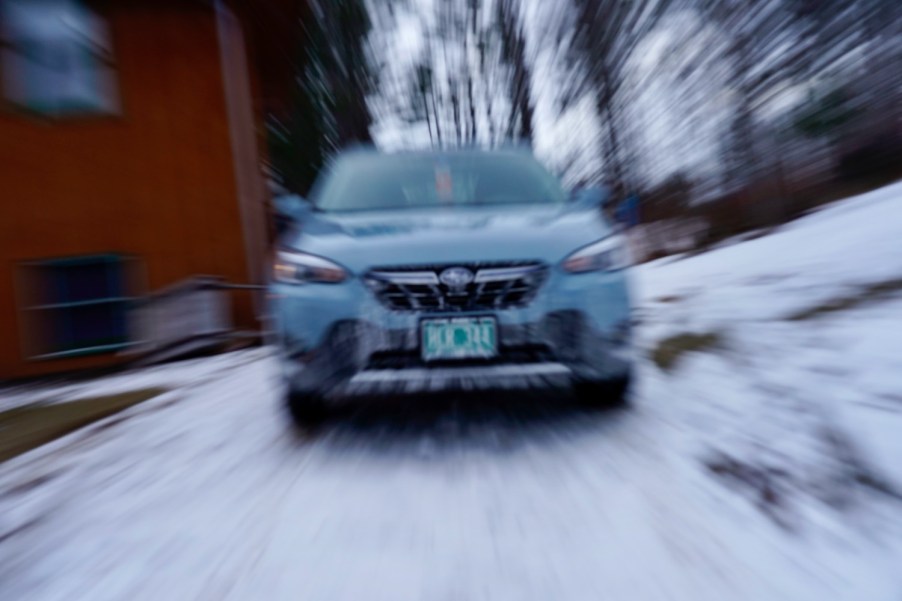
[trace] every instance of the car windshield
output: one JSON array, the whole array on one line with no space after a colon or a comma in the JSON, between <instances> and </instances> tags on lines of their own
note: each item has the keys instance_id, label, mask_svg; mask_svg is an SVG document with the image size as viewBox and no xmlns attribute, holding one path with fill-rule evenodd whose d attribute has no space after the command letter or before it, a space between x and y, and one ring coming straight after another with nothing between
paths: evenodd
<instances>
[{"instance_id":1,"label":"car windshield","mask_svg":"<svg viewBox=\"0 0 902 601\"><path fill-rule=\"evenodd\" d=\"M422 154L398 155L361 153L344 156L336 162L311 193L311 199L320 211L335 212L462 206L540 204L564 203L565 195L558 181L531 156L519 153L467 153L439 155Z\"/></svg>"}]
</instances>

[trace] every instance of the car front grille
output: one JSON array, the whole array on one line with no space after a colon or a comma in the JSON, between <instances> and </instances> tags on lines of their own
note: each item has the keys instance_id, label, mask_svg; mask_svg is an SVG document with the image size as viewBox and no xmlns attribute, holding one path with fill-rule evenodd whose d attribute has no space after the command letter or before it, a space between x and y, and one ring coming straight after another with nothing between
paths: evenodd
<instances>
[{"instance_id":1,"label":"car front grille","mask_svg":"<svg viewBox=\"0 0 902 601\"><path fill-rule=\"evenodd\" d=\"M384 267L372 270L365 275L365 282L384 306L395 311L427 311L454 312L507 309L524 306L532 300L548 275L548 266L538 262L513 263L450 264L423 266ZM449 270L454 271L457 279L447 277ZM463 283L461 273L465 282L468 273L471 281Z\"/></svg>"}]
</instances>

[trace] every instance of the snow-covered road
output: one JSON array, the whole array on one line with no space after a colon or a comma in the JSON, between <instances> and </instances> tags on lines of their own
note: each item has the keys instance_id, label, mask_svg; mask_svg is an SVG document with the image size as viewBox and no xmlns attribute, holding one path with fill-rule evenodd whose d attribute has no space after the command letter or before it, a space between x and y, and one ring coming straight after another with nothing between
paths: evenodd
<instances>
[{"instance_id":1,"label":"snow-covered road","mask_svg":"<svg viewBox=\"0 0 902 601\"><path fill-rule=\"evenodd\" d=\"M65 397L167 383L172 391L0 466L0 600L87 599L522 600L898 600L902 594L902 443L902 301L896 291L799 320L787 317L902 274L902 185L835 205L769 236L693 257L644 266L638 270L640 373L630 410L591 414L572 409L563 398L439 410L351 416L311 439L296 437L278 410L275 366L265 348L162 367L50 392ZM662 339L684 333L716 334L717 345L682 357L668 371L648 359ZM38 393L9 391L8 400Z\"/></svg>"}]
</instances>

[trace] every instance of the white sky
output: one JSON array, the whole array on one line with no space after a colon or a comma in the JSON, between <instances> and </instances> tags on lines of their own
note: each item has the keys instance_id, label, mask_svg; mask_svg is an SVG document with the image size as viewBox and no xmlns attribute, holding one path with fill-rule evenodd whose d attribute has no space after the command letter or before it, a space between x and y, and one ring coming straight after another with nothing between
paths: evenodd
<instances>
[{"instance_id":1,"label":"white sky","mask_svg":"<svg viewBox=\"0 0 902 601\"><path fill-rule=\"evenodd\" d=\"M680 85L675 76L687 57L709 51L724 40L719 33L708 27L701 27L694 13L683 11L667 16L637 49L628 72L627 88L634 91L628 102L630 131L621 133L633 150L630 166L643 181L659 181L679 170L699 175L714 175L718 163L719 143L729 108L729 89L724 87L722 74L712 65L710 89ZM535 110L533 147L537 157L559 174L568 166L567 183L599 174L601 170L600 145L601 131L591 97L584 98L561 114L556 106L556 96L564 77L548 32L554 30L562 16L560 0L522 0L521 5L532 71L532 96ZM407 82L415 62L427 48L427 33L436 23L437 3L433 0L410 0L406 7L398 5L394 29L376 31L377 45L388 59L384 64L385 81ZM372 131L377 144L387 150L430 146L429 131L425 123L408 124L395 111L387 110L382 102ZM800 100L801 89L788 89L777 95L761 113L766 119L783 111ZM395 86L384 93L398 103L409 93L408 88ZM507 103L506 93L490 86L497 103ZM436 80L442 79L442 60L435 60ZM491 1L485 0L484 15L490 17ZM442 126L447 140L451 125L447 123ZM484 116L477 116L478 125L484 126ZM439 58L437 45L432 46L433 53ZM697 32L687 42L687 32ZM662 69L661 61L669 61L669 65ZM480 87L476 98L486 90Z\"/></svg>"}]
</instances>

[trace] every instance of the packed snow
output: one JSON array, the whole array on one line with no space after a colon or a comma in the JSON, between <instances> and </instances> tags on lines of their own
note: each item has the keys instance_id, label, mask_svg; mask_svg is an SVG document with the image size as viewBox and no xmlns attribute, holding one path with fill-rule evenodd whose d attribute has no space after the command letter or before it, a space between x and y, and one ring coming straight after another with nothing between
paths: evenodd
<instances>
[{"instance_id":1,"label":"packed snow","mask_svg":"<svg viewBox=\"0 0 902 601\"><path fill-rule=\"evenodd\" d=\"M591 414L554 399L475 410L452 407L422 421L396 411L336 421L314 438L298 437L279 410L276 365L266 348L126 373L93 382L0 391L0 407L38 400L52 402L149 386L166 385L171 391L0 465L0 599L80 599L529 600L899 600L902 589L902 341L902 294L896 289L871 297L861 291L902 275L902 185L898 184L827 207L766 236L691 257L668 258L636 269L639 375L628 410ZM674 335L715 333L718 343L683 355L666 371L649 359L662 341ZM858 298L840 310L810 311L838 298Z\"/></svg>"}]
</instances>

